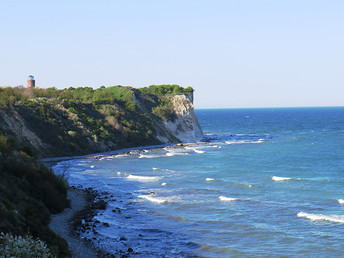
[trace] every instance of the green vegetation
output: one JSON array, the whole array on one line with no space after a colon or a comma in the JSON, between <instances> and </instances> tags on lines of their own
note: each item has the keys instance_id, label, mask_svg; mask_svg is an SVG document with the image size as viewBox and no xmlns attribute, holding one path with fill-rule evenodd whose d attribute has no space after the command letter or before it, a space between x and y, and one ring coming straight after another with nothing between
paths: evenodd
<instances>
[{"instance_id":1,"label":"green vegetation","mask_svg":"<svg viewBox=\"0 0 344 258\"><path fill-rule=\"evenodd\" d=\"M161 96L161 95L172 94L186 94L191 93L194 91L192 87L190 87L184 88L178 85L167 85L163 84L165 85L150 85L149 87L145 87L140 89L143 93L146 93Z\"/></svg>"},{"instance_id":2,"label":"green vegetation","mask_svg":"<svg viewBox=\"0 0 344 258\"><path fill-rule=\"evenodd\" d=\"M156 129L154 124L156 120L172 121L176 118L170 99L176 94L189 94L193 92L192 87L184 88L178 85L152 85L148 87L137 89L126 86L101 87L96 90L90 87L76 88L71 87L61 90L53 88L44 89L36 88L30 89L14 87L0 88L0 111L23 118L29 130L33 132L46 144L44 151L41 146L33 146L32 150L35 154L47 156L63 156L83 154L106 151L110 149L115 149L145 145L160 144L156 137ZM0 126L5 125L7 117L0 117ZM137 105L138 101L144 103L145 113ZM32 144L24 139L19 141L27 145ZM7 132L15 137L14 130ZM18 115L10 113L14 110Z\"/></svg>"},{"instance_id":3,"label":"green vegetation","mask_svg":"<svg viewBox=\"0 0 344 258\"><path fill-rule=\"evenodd\" d=\"M0 253L2 257L30 257L34 258L41 257L47 258L54 257L51 253L50 250L44 242L38 239L34 239L31 235L25 235L24 237L20 236L13 236L10 234L4 234L2 231L0 234Z\"/></svg>"},{"instance_id":4,"label":"green vegetation","mask_svg":"<svg viewBox=\"0 0 344 258\"><path fill-rule=\"evenodd\" d=\"M176 115L175 115L173 107L168 97L163 99L159 99L159 101L160 105L157 106L152 108L152 113L157 116L161 118L166 122L168 121L172 121L175 119Z\"/></svg>"},{"instance_id":5,"label":"green vegetation","mask_svg":"<svg viewBox=\"0 0 344 258\"><path fill-rule=\"evenodd\" d=\"M95 89L90 87L78 88L71 87L61 90L53 88L44 89L36 88L30 89L15 87L0 88L0 233L0 251L7 247L8 256L26 256L25 250L31 250L36 253L43 252L47 257L52 256L63 257L69 254L66 241L55 234L48 226L51 214L60 212L68 205L65 179L57 176L49 169L42 165L35 157L79 155L136 146L161 144L156 136L157 125L164 121L173 121L176 116L171 101L172 96L176 94L189 94L193 92L192 87L184 88L177 85L153 85L139 89L124 86L102 87ZM19 248L17 243L24 243L26 248ZM47 242L47 248L40 240Z\"/></svg>"},{"instance_id":6,"label":"green vegetation","mask_svg":"<svg viewBox=\"0 0 344 258\"><path fill-rule=\"evenodd\" d=\"M19 147L15 139L0 133L0 232L9 233L16 235L28 235L27 240L32 236L40 239L46 242L53 255L61 257L65 256L69 254L67 243L61 238L56 235L48 226L50 219L50 214L60 212L68 205L67 198L67 188L62 179L57 177L53 172L45 167L33 157L29 146Z\"/></svg>"}]
</instances>

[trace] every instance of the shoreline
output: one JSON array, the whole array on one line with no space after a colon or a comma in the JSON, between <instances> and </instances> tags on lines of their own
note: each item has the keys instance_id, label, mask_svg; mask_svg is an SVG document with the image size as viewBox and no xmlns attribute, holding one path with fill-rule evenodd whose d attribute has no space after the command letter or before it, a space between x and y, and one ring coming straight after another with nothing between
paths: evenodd
<instances>
[{"instance_id":1,"label":"shoreline","mask_svg":"<svg viewBox=\"0 0 344 258\"><path fill-rule=\"evenodd\" d=\"M74 218L77 213L83 210L88 206L86 194L84 191L77 189L71 186L68 190L68 198L71 202L71 208L65 208L61 213L55 214L51 216L51 221L49 227L58 235L65 239L68 243L69 248L72 254L72 257L97 257L97 251L87 244L80 238L74 235L71 230L71 222Z\"/></svg>"},{"instance_id":2,"label":"shoreline","mask_svg":"<svg viewBox=\"0 0 344 258\"><path fill-rule=\"evenodd\" d=\"M133 248L126 246L124 250L117 250L112 252L106 251L96 246L95 247L94 239L84 238L80 237L82 233L92 232L95 235L100 234L96 231L98 227L109 227L107 223L102 223L94 218L100 212L105 210L108 205L108 201L113 200L113 196L106 192L100 192L92 188L82 188L82 186L71 186L68 190L68 197L71 201L71 208L66 208L63 212L51 216L51 220L49 227L57 234L64 238L68 243L71 253L71 257L85 257L89 258L102 257L127 257L140 253L134 252ZM121 215L122 209L118 208L112 212L116 212ZM120 242L125 239L119 239L118 243L120 246Z\"/></svg>"},{"instance_id":3,"label":"shoreline","mask_svg":"<svg viewBox=\"0 0 344 258\"><path fill-rule=\"evenodd\" d=\"M95 245L95 239L82 238L82 233L92 232L92 234L97 235L97 227L108 227L107 223L102 223L95 219L96 214L106 209L109 201L116 201L113 195L103 191L100 192L93 188L85 188L81 185L77 186L70 186L68 190L68 197L71 201L71 208L65 208L63 212L51 216L51 222L49 226L54 232L62 237L67 241L73 257L126 257L139 254L126 244L122 245L127 239L124 237L117 240L118 245L116 249L111 252L103 250ZM149 146L124 149L102 153L98 153L81 156L54 158L48 158L41 161L46 165L51 168L59 162L76 159L99 159L111 156L125 154L138 154L147 150L158 149L167 147L176 148L198 145L206 145L210 142L198 142L196 143L180 143L167 145ZM112 212L125 217L124 210L117 207Z\"/></svg>"}]
</instances>

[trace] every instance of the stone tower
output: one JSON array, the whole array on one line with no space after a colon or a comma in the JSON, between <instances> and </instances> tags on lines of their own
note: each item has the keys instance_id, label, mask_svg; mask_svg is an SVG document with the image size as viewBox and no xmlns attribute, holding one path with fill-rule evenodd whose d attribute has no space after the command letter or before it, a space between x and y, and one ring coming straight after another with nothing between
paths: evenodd
<instances>
[{"instance_id":1,"label":"stone tower","mask_svg":"<svg viewBox=\"0 0 344 258\"><path fill-rule=\"evenodd\" d=\"M30 75L28 77L27 84L27 88L31 88L35 87L35 81L34 76Z\"/></svg>"}]
</instances>

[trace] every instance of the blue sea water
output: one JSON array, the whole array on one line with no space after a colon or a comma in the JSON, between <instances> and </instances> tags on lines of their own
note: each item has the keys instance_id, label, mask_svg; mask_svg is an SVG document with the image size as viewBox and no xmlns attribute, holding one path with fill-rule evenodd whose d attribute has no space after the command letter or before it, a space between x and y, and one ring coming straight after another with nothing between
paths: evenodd
<instances>
[{"instance_id":1,"label":"blue sea water","mask_svg":"<svg viewBox=\"0 0 344 258\"><path fill-rule=\"evenodd\" d=\"M344 107L326 107L320 108L287 108L195 110L205 136L205 143L149 149L142 152L110 156L98 159L75 159L58 163L54 168L55 172L67 171L71 185L90 187L109 192L114 197L109 199L109 206L105 211L99 212L95 219L109 223L110 227L100 224L96 225L97 236L91 230L81 236L93 240L95 244L109 251L125 250L132 246L137 257L272 257L280 256L337 257L344 256Z\"/></svg>"}]
</instances>

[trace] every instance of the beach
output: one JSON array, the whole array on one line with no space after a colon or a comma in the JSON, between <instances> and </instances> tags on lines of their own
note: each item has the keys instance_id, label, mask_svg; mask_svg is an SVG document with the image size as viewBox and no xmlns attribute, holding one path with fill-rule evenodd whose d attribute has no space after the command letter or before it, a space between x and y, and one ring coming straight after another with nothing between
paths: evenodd
<instances>
[{"instance_id":1,"label":"beach","mask_svg":"<svg viewBox=\"0 0 344 258\"><path fill-rule=\"evenodd\" d=\"M71 229L72 222L71 221L76 214L81 211L87 207L86 193L84 191L74 188L69 188L68 193L68 197L71 201L71 208L67 208L61 213L54 215L52 215L51 220L50 227L54 232L62 237L67 241L72 252L72 257L87 257L91 258L93 257L97 257L97 251L91 248L90 245L85 242L80 238L73 235Z\"/></svg>"}]
</instances>

